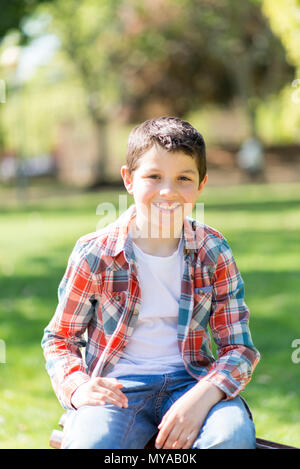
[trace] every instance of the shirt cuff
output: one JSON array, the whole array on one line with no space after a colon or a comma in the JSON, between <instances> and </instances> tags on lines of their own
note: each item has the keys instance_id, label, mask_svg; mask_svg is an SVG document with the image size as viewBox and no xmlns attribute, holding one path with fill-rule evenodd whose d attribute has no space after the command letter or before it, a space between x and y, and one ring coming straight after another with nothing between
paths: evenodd
<instances>
[{"instance_id":1,"label":"shirt cuff","mask_svg":"<svg viewBox=\"0 0 300 469\"><path fill-rule=\"evenodd\" d=\"M226 396L223 400L229 400L235 398L241 392L244 387L246 383L242 386L240 382L233 379L232 377L225 373L217 370L213 370L206 375L202 379L210 382L216 386L224 392Z\"/></svg>"},{"instance_id":2,"label":"shirt cuff","mask_svg":"<svg viewBox=\"0 0 300 469\"><path fill-rule=\"evenodd\" d=\"M72 396L79 386L84 383L89 381L91 379L89 375L83 372L79 371L77 371L68 376L64 382L62 388L62 397L61 401L66 409L70 409L73 410L75 409L71 402L71 400Z\"/></svg>"}]
</instances>

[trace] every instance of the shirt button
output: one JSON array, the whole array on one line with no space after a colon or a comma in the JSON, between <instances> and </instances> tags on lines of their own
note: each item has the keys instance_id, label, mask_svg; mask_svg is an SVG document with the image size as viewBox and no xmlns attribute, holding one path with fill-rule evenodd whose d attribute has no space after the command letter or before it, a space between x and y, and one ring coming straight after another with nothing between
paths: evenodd
<instances>
[{"instance_id":1,"label":"shirt button","mask_svg":"<svg viewBox=\"0 0 300 469\"><path fill-rule=\"evenodd\" d=\"M191 280L194 280L194 276L195 275L191 274Z\"/></svg>"},{"instance_id":2,"label":"shirt button","mask_svg":"<svg viewBox=\"0 0 300 469\"><path fill-rule=\"evenodd\" d=\"M119 294L115 296L115 300L118 301L120 301L121 297Z\"/></svg>"}]
</instances>

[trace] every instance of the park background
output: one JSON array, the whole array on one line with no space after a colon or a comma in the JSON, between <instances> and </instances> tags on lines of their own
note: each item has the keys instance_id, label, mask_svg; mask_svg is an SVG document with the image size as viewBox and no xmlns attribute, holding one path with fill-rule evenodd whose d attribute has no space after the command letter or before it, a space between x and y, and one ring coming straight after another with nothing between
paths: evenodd
<instances>
[{"instance_id":1,"label":"park background","mask_svg":"<svg viewBox=\"0 0 300 469\"><path fill-rule=\"evenodd\" d=\"M118 209L118 196L125 193L118 170L124 161L128 134L138 122L160 115L174 115L187 119L204 134L207 144L209 181L201 198L205 205L205 222L221 231L229 241L246 285L246 301L250 308L252 338L262 357L252 379L243 394L252 409L258 437L300 447L300 248L300 1L296 0L85 0L20 1L7 2L1 0L0 35L0 448L48 448L50 435L63 412L51 387L40 344L44 329L56 309L58 284L65 270L68 257L79 236L95 230L101 218L96 207L109 201ZM241 151L250 140L255 142L252 153L260 149L261 163L256 172L246 171L240 160Z\"/></svg>"}]
</instances>

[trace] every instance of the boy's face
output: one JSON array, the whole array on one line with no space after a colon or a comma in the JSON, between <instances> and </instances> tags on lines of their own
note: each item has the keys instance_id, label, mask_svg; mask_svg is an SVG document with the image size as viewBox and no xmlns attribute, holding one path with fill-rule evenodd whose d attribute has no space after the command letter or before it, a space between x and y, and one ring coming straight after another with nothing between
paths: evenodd
<instances>
[{"instance_id":1,"label":"boy's face","mask_svg":"<svg viewBox=\"0 0 300 469\"><path fill-rule=\"evenodd\" d=\"M176 227L181 230L184 216L191 212L207 180L207 175L200 184L196 160L182 152L175 152L171 153L158 146L155 145L139 159L139 163L137 168L133 173L129 173L127 166L121 167L121 174L126 188L129 193L133 195L136 207L136 223L141 227L147 224L164 227L168 224L171 229L176 230Z\"/></svg>"}]
</instances>

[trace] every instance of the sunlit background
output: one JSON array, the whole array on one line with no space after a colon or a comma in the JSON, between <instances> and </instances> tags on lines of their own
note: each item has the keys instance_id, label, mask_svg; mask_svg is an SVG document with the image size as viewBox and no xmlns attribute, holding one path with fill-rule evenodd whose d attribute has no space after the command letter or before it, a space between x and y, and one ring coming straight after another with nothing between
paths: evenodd
<instances>
[{"instance_id":1,"label":"sunlit background","mask_svg":"<svg viewBox=\"0 0 300 469\"><path fill-rule=\"evenodd\" d=\"M209 181L201 199L205 204L205 222L222 231L230 243L246 284L246 300L252 313L250 322L253 340L263 357L244 394L253 412L258 437L300 447L300 354L292 345L300 336L300 41L300 0L100 0L0 1L0 58L0 448L48 448L50 435L63 411L54 394L45 367L40 343L44 329L56 309L58 284L64 272L69 255L78 237L97 228L97 205L107 201L118 206L119 194L124 194L119 167L124 163L128 134L135 125L149 118L164 115L178 116L191 122L206 137Z\"/></svg>"}]
</instances>

